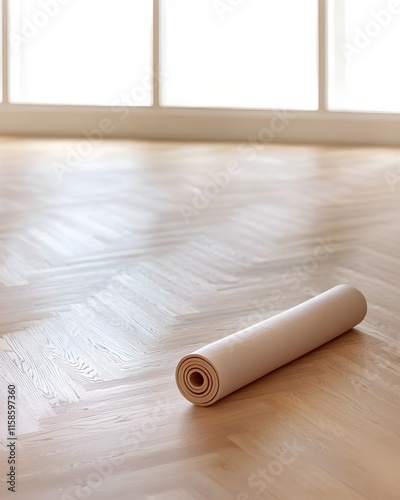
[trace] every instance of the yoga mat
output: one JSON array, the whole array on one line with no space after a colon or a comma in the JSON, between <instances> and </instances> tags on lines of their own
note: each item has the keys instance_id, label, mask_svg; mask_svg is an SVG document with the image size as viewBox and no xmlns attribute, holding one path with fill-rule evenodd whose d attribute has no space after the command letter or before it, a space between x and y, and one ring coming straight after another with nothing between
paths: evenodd
<instances>
[{"instance_id":1,"label":"yoga mat","mask_svg":"<svg viewBox=\"0 0 400 500\"><path fill-rule=\"evenodd\" d=\"M176 369L176 379L177 385L183 396L195 405L208 406L240 388L307 353L351 329L363 320L367 311L366 301L361 292L349 285L339 285L305 302L275 316L212 343L182 358Z\"/></svg>"}]
</instances>

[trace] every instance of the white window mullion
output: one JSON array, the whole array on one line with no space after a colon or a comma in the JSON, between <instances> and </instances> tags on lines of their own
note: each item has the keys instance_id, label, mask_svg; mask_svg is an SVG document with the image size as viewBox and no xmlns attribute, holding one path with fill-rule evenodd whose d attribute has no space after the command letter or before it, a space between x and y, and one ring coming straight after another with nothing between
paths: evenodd
<instances>
[{"instance_id":1,"label":"white window mullion","mask_svg":"<svg viewBox=\"0 0 400 500\"><path fill-rule=\"evenodd\" d=\"M327 0L319 0L318 12L319 10L318 19L318 40L319 77L319 111L324 113L327 109L327 104L328 80L327 76L328 66L327 54L328 40L327 41L328 34L327 23L328 25L327 12Z\"/></svg>"},{"instance_id":2,"label":"white window mullion","mask_svg":"<svg viewBox=\"0 0 400 500\"><path fill-rule=\"evenodd\" d=\"M327 0L327 40L328 45L327 58L327 68L329 81L328 94L327 98L328 102L328 110L335 94L336 93L341 96L345 94L346 88L346 69L345 58L341 48L341 44L336 41L346 39L345 19L346 21L345 3L341 0Z\"/></svg>"},{"instance_id":3,"label":"white window mullion","mask_svg":"<svg viewBox=\"0 0 400 500\"><path fill-rule=\"evenodd\" d=\"M8 104L9 100L9 84L8 67L9 69L8 60L8 0L2 0L1 4L2 12L2 77L3 99L3 104Z\"/></svg>"},{"instance_id":4,"label":"white window mullion","mask_svg":"<svg viewBox=\"0 0 400 500\"><path fill-rule=\"evenodd\" d=\"M153 0L153 108L159 108L160 104L160 37L160 4L159 0Z\"/></svg>"}]
</instances>

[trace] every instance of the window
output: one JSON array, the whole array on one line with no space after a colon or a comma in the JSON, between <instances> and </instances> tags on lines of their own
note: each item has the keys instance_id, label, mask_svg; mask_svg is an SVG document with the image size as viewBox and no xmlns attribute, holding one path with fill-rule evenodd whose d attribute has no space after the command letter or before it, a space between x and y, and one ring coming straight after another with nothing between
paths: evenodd
<instances>
[{"instance_id":1,"label":"window","mask_svg":"<svg viewBox=\"0 0 400 500\"><path fill-rule=\"evenodd\" d=\"M152 75L152 0L81 0L77 1L53 0L12 0L9 4L10 103L48 104L105 105L112 105L116 102L141 106L152 105L152 78L144 91L137 95L134 103L129 91L144 80L148 74Z\"/></svg>"},{"instance_id":2,"label":"window","mask_svg":"<svg viewBox=\"0 0 400 500\"><path fill-rule=\"evenodd\" d=\"M65 134L81 136L83 132L107 122L108 136L189 139L217 139L310 141L400 145L400 69L395 53L400 45L400 0L0 0L2 17L1 30L0 134ZM271 121L275 131L267 130Z\"/></svg>"},{"instance_id":3,"label":"window","mask_svg":"<svg viewBox=\"0 0 400 500\"><path fill-rule=\"evenodd\" d=\"M388 0L330 0L329 11L329 71L330 75L329 86L329 109L351 111L400 113L400 66L398 56L400 45L400 2Z\"/></svg>"},{"instance_id":4,"label":"window","mask_svg":"<svg viewBox=\"0 0 400 500\"><path fill-rule=\"evenodd\" d=\"M230 108L250 108L259 109L278 108L316 110L318 106L318 5L316 0L247 0L232 10L226 9L223 2L180 0L163 0L161 14L162 23L161 38L161 70L165 75L160 104L167 106Z\"/></svg>"}]
</instances>

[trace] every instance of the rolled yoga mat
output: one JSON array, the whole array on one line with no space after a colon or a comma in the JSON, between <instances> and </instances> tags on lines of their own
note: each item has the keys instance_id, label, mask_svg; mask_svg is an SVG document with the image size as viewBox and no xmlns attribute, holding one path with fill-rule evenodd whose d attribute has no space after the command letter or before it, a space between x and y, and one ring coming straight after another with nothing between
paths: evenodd
<instances>
[{"instance_id":1,"label":"rolled yoga mat","mask_svg":"<svg viewBox=\"0 0 400 500\"><path fill-rule=\"evenodd\" d=\"M195 405L209 406L229 394L318 347L351 329L363 320L367 311L366 300L360 291L349 285L339 285L295 307L243 330L216 341L184 357L178 364L176 371L176 382L183 396Z\"/></svg>"}]
</instances>

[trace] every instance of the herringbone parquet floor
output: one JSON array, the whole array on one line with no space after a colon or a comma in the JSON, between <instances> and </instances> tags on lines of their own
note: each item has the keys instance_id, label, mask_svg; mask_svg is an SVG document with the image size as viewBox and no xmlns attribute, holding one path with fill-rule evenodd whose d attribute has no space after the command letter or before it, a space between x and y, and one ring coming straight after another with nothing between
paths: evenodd
<instances>
[{"instance_id":1,"label":"herringbone parquet floor","mask_svg":"<svg viewBox=\"0 0 400 500\"><path fill-rule=\"evenodd\" d=\"M400 496L400 327L399 297L400 267L400 154L399 150L263 145L251 150L232 144L109 142L96 145L89 156L76 156L77 141L57 141L4 139L0 141L0 446L0 498L24 500L142 500L256 500L261 499L298 500L398 500ZM351 283L365 293L369 306L367 318L358 328L208 408L196 408L181 397L174 383L174 369L180 357L213 340L271 316L339 283ZM7 384L14 384L17 392L17 493L7 492Z\"/></svg>"}]
</instances>

